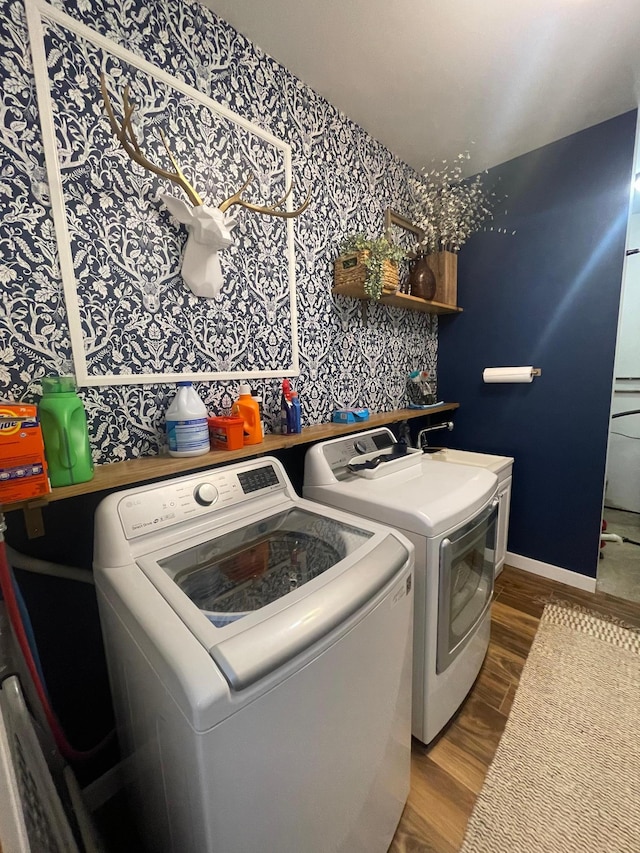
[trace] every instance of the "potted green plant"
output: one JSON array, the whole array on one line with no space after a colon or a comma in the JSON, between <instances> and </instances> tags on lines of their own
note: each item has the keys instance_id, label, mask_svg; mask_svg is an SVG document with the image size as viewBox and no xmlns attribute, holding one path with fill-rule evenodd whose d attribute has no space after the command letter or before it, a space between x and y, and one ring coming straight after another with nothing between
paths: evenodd
<instances>
[{"instance_id":1,"label":"potted green plant","mask_svg":"<svg viewBox=\"0 0 640 853\"><path fill-rule=\"evenodd\" d=\"M334 277L336 285L362 286L366 295L377 301L384 293L394 293L398 286L398 263L407 256L405 250L389 241L387 237L369 238L362 233L355 233L346 236L340 245L340 256L335 263Z\"/></svg>"}]
</instances>

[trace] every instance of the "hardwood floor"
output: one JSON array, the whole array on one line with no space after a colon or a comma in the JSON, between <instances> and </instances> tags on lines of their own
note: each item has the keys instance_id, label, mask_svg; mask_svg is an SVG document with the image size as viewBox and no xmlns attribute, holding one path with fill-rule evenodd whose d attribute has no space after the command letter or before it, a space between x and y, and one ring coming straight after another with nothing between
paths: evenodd
<instances>
[{"instance_id":1,"label":"hardwood floor","mask_svg":"<svg viewBox=\"0 0 640 853\"><path fill-rule=\"evenodd\" d=\"M623 601L602 593L592 594L506 566L497 580L492 609L491 640L487 656L476 682L461 709L437 739L427 747L413 740L411 792L389 853L457 853L461 846L468 820L503 731L519 680L545 604L551 601L573 603L640 628L640 604Z\"/></svg>"}]
</instances>

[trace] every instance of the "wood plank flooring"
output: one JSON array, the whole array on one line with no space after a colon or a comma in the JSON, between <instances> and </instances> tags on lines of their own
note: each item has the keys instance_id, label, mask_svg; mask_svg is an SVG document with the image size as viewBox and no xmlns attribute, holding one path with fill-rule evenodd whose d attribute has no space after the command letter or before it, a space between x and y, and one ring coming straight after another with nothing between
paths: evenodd
<instances>
[{"instance_id":1,"label":"wood plank flooring","mask_svg":"<svg viewBox=\"0 0 640 853\"><path fill-rule=\"evenodd\" d=\"M618 619L640 628L640 604L623 601L602 593L591 594L507 566L497 579L492 610L491 640L487 656L475 684L461 709L437 739L428 748L413 740L411 792L389 853L457 853L461 846L468 820L503 731L519 680L545 604L552 601L578 604L602 615Z\"/></svg>"}]
</instances>

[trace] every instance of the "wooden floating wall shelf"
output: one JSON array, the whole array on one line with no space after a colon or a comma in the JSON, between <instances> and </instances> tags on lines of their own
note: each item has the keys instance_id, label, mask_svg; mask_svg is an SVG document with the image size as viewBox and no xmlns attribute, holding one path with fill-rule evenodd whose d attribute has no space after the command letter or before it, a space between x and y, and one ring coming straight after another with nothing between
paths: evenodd
<instances>
[{"instance_id":1,"label":"wooden floating wall shelf","mask_svg":"<svg viewBox=\"0 0 640 853\"><path fill-rule=\"evenodd\" d=\"M275 451L315 442L396 422L452 411L459 408L459 403L443 403L428 409L402 409L379 413L373 413L367 421L354 424L327 423L304 428L301 433L290 435L268 434L260 444L247 446L235 451L218 450L194 457L149 456L131 460L96 466L94 478L89 482L55 488L51 493L34 500L11 504L0 504L0 511L5 512L22 508L32 523L32 535L41 535L44 530L41 519L41 510L49 503L90 493L120 489L137 483L173 477L189 472L210 468L236 460L269 454Z\"/></svg>"},{"instance_id":2,"label":"wooden floating wall shelf","mask_svg":"<svg viewBox=\"0 0 640 853\"><path fill-rule=\"evenodd\" d=\"M415 311L432 314L450 314L461 313L463 309L456 306L427 300L401 293L380 296L380 303ZM358 285L343 284L332 287L332 294L342 295L361 300L371 300Z\"/></svg>"}]
</instances>

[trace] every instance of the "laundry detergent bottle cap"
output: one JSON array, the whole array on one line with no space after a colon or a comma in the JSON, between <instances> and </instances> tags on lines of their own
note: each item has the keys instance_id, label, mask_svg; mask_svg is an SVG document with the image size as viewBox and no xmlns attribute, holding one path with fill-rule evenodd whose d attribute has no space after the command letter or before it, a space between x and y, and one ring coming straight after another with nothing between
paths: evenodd
<instances>
[{"instance_id":1,"label":"laundry detergent bottle cap","mask_svg":"<svg viewBox=\"0 0 640 853\"><path fill-rule=\"evenodd\" d=\"M55 394L68 393L75 394L76 390L76 386L74 378L71 376L54 376L50 377L42 377L42 386L43 394Z\"/></svg>"},{"instance_id":2,"label":"laundry detergent bottle cap","mask_svg":"<svg viewBox=\"0 0 640 853\"><path fill-rule=\"evenodd\" d=\"M167 410L165 420L169 455L177 457L185 457L201 455L210 451L210 444L207 408L193 387L192 381L179 381L177 385L177 392L172 402Z\"/></svg>"},{"instance_id":3,"label":"laundry detergent bottle cap","mask_svg":"<svg viewBox=\"0 0 640 853\"><path fill-rule=\"evenodd\" d=\"M243 418L243 441L244 445L254 445L262 442L263 438L263 433L260 418L260 412L258 403L252 395L250 386L245 383L241 383L239 389L239 398L234 403L232 407L232 415Z\"/></svg>"},{"instance_id":4,"label":"laundry detergent bottle cap","mask_svg":"<svg viewBox=\"0 0 640 853\"><path fill-rule=\"evenodd\" d=\"M55 376L42 378L43 395L39 407L39 415L45 447L45 453L52 487L71 485L91 480L95 476L88 433L86 413L82 402L76 393L76 384L73 376Z\"/></svg>"}]
</instances>

